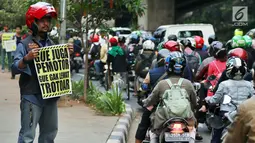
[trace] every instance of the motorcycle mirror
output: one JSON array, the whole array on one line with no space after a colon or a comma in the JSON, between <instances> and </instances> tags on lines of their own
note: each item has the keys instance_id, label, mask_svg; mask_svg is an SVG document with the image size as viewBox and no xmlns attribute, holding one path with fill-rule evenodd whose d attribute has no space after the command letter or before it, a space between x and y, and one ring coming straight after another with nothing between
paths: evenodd
<instances>
[{"instance_id":1,"label":"motorcycle mirror","mask_svg":"<svg viewBox=\"0 0 255 143\"><path fill-rule=\"evenodd\" d=\"M223 104L229 104L231 101L231 97L228 95L224 95Z\"/></svg>"},{"instance_id":2,"label":"motorcycle mirror","mask_svg":"<svg viewBox=\"0 0 255 143\"><path fill-rule=\"evenodd\" d=\"M216 79L216 76L214 75L212 75L207 78L208 81L212 81Z\"/></svg>"}]
</instances>

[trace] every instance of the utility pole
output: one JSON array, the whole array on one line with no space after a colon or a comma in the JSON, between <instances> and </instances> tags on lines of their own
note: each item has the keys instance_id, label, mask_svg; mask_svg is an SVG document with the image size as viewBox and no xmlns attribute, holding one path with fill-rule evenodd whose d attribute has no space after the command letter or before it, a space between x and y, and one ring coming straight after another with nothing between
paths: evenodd
<instances>
[{"instance_id":1,"label":"utility pole","mask_svg":"<svg viewBox=\"0 0 255 143\"><path fill-rule=\"evenodd\" d=\"M62 44L67 43L65 42L66 38L66 0L61 0L60 3L60 37L59 41L60 40L59 42Z\"/></svg>"}]
</instances>

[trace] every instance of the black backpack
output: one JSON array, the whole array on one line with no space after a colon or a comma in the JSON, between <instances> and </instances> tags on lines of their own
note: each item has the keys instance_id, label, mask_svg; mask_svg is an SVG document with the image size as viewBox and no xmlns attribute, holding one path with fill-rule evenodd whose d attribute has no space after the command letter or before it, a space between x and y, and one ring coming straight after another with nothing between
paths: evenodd
<instances>
[{"instance_id":1,"label":"black backpack","mask_svg":"<svg viewBox=\"0 0 255 143\"><path fill-rule=\"evenodd\" d=\"M146 56L142 54L140 55L141 59L142 60L138 61L136 68L136 75L140 76L141 78L145 78L150 69L152 62L154 58L152 58L156 55L153 53L151 53L151 54L147 59Z\"/></svg>"},{"instance_id":2,"label":"black backpack","mask_svg":"<svg viewBox=\"0 0 255 143\"><path fill-rule=\"evenodd\" d=\"M200 59L196 56L197 52L193 52L190 54L185 53L186 62L186 66L184 70L186 72L183 72L189 74L187 75L186 76L188 79L189 80L192 82L194 81L196 73L200 65Z\"/></svg>"},{"instance_id":3,"label":"black backpack","mask_svg":"<svg viewBox=\"0 0 255 143\"><path fill-rule=\"evenodd\" d=\"M100 59L100 57L101 45L99 44L97 45L93 44L92 50L90 54L91 54L93 60L94 59Z\"/></svg>"}]
</instances>

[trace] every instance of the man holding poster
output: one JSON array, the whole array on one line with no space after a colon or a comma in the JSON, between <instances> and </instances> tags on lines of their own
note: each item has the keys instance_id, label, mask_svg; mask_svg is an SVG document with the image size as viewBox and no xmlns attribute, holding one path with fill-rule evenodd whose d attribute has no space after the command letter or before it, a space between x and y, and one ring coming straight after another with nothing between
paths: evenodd
<instances>
[{"instance_id":1,"label":"man holding poster","mask_svg":"<svg viewBox=\"0 0 255 143\"><path fill-rule=\"evenodd\" d=\"M41 143L53 143L58 131L58 123L57 102L58 98L52 98L56 97L55 92L58 96L63 93L59 90L68 91L67 85L70 80L68 80L69 76L66 70L69 63L65 63L69 56L68 54L73 52L73 45L69 44L68 47L63 45L59 46L51 46L54 45L47 35L51 28L51 21L57 17L57 13L51 4L43 2L39 2L30 6L26 14L26 24L33 34L29 36L18 44L13 63L12 68L15 74L21 74L19 82L21 97L20 109L21 111L21 128L19 134L18 143L31 143L34 141L37 123L38 125L39 123L40 131L38 142ZM53 78L53 76L58 76L57 78ZM59 57L59 61L55 59Z\"/></svg>"}]
</instances>

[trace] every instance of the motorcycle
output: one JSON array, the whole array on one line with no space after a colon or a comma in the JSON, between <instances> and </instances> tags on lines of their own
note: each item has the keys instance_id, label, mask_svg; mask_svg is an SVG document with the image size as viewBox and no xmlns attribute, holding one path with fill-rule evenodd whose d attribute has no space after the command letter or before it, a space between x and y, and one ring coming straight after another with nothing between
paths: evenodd
<instances>
[{"instance_id":1,"label":"motorcycle","mask_svg":"<svg viewBox=\"0 0 255 143\"><path fill-rule=\"evenodd\" d=\"M123 73L122 77L120 73L113 73L111 72L112 68L110 64L110 68L108 71L108 65L104 65L104 78L101 80L104 80L99 82L102 83L105 89L105 90L109 90L111 86L112 85L117 86L118 91L121 91L126 90L127 96L128 97L127 100L131 99L130 98L129 82L128 78L128 74L124 74ZM126 80L123 80L123 78L126 78ZM123 77L123 75L124 75L127 77ZM109 81L110 79L111 83L109 83ZM108 72L110 72L110 74L109 74ZM110 77L108 76L110 75Z\"/></svg>"},{"instance_id":2,"label":"motorcycle","mask_svg":"<svg viewBox=\"0 0 255 143\"><path fill-rule=\"evenodd\" d=\"M95 78L95 80L97 76L95 66L94 65L95 61L93 60L89 60L88 65L88 66L89 79L91 79Z\"/></svg>"},{"instance_id":3,"label":"motorcycle","mask_svg":"<svg viewBox=\"0 0 255 143\"><path fill-rule=\"evenodd\" d=\"M80 68L81 70L83 61L81 53L77 52L73 54L75 55L72 56L71 63L71 71L74 70L75 70L76 73L79 73L79 70Z\"/></svg>"},{"instance_id":4,"label":"motorcycle","mask_svg":"<svg viewBox=\"0 0 255 143\"><path fill-rule=\"evenodd\" d=\"M196 129L193 127L189 126L187 121L184 119L179 117L175 117L166 121L163 125L163 129L159 135L160 136L155 135L155 134L150 132L150 139L148 140L143 141L143 143L195 143L195 139Z\"/></svg>"}]
</instances>

